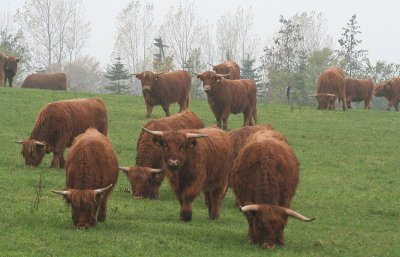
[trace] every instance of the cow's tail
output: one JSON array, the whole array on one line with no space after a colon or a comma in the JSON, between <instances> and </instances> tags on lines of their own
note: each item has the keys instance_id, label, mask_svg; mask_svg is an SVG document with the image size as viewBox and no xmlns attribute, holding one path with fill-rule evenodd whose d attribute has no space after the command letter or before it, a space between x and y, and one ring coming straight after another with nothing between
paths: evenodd
<instances>
[{"instance_id":1,"label":"cow's tail","mask_svg":"<svg viewBox=\"0 0 400 257\"><path fill-rule=\"evenodd\" d=\"M186 109L188 109L190 103L191 97L189 92L187 99L186 100Z\"/></svg>"}]
</instances>

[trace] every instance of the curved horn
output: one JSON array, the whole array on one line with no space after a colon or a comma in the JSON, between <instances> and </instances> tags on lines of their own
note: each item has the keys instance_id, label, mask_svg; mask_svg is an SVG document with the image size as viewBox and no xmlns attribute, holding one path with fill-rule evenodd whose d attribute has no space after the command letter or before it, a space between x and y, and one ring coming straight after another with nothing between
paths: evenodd
<instances>
[{"instance_id":1,"label":"curved horn","mask_svg":"<svg viewBox=\"0 0 400 257\"><path fill-rule=\"evenodd\" d=\"M318 95L319 94L316 94L312 95L307 95L310 97L317 97Z\"/></svg>"},{"instance_id":2,"label":"curved horn","mask_svg":"<svg viewBox=\"0 0 400 257\"><path fill-rule=\"evenodd\" d=\"M16 141L13 143L22 144L23 144L23 140L18 140L20 141Z\"/></svg>"},{"instance_id":3,"label":"curved horn","mask_svg":"<svg viewBox=\"0 0 400 257\"><path fill-rule=\"evenodd\" d=\"M125 167L119 166L119 169L125 172L128 172L130 168L129 167Z\"/></svg>"},{"instance_id":4,"label":"curved horn","mask_svg":"<svg viewBox=\"0 0 400 257\"><path fill-rule=\"evenodd\" d=\"M230 73L226 74L216 74L222 77L225 77L231 75Z\"/></svg>"},{"instance_id":5,"label":"curved horn","mask_svg":"<svg viewBox=\"0 0 400 257\"><path fill-rule=\"evenodd\" d=\"M130 74L131 76L135 76L139 74L140 73L136 73L134 74Z\"/></svg>"},{"instance_id":6,"label":"curved horn","mask_svg":"<svg viewBox=\"0 0 400 257\"><path fill-rule=\"evenodd\" d=\"M333 94L329 94L328 92L327 96L337 96Z\"/></svg>"},{"instance_id":7,"label":"curved horn","mask_svg":"<svg viewBox=\"0 0 400 257\"><path fill-rule=\"evenodd\" d=\"M50 191L56 194L67 196L71 193L68 191L64 191L52 190Z\"/></svg>"},{"instance_id":8,"label":"curved horn","mask_svg":"<svg viewBox=\"0 0 400 257\"><path fill-rule=\"evenodd\" d=\"M46 146L46 143L38 142L40 141L35 141L35 144L38 145L42 146Z\"/></svg>"},{"instance_id":9,"label":"curved horn","mask_svg":"<svg viewBox=\"0 0 400 257\"><path fill-rule=\"evenodd\" d=\"M186 133L186 137L189 138L199 138L208 137L208 134L200 134L190 133Z\"/></svg>"},{"instance_id":10,"label":"curved horn","mask_svg":"<svg viewBox=\"0 0 400 257\"><path fill-rule=\"evenodd\" d=\"M243 212L254 211L258 211L260 207L260 205L256 204L252 204L254 205L249 205L241 207L240 206L240 211Z\"/></svg>"},{"instance_id":11,"label":"curved horn","mask_svg":"<svg viewBox=\"0 0 400 257\"><path fill-rule=\"evenodd\" d=\"M215 67L217 66L215 66L210 63L208 64L214 68Z\"/></svg>"},{"instance_id":12,"label":"curved horn","mask_svg":"<svg viewBox=\"0 0 400 257\"><path fill-rule=\"evenodd\" d=\"M141 127L144 131L150 134L157 136L162 136L163 134L163 132L161 131L155 131L149 130L143 127Z\"/></svg>"},{"instance_id":13,"label":"curved horn","mask_svg":"<svg viewBox=\"0 0 400 257\"><path fill-rule=\"evenodd\" d=\"M156 169L150 168L149 171L149 173L159 173L163 170L159 169Z\"/></svg>"},{"instance_id":14,"label":"curved horn","mask_svg":"<svg viewBox=\"0 0 400 257\"><path fill-rule=\"evenodd\" d=\"M192 71L190 72L194 74L197 76L201 75L201 73L196 73Z\"/></svg>"},{"instance_id":15,"label":"curved horn","mask_svg":"<svg viewBox=\"0 0 400 257\"><path fill-rule=\"evenodd\" d=\"M316 219L315 217L311 218L308 218L298 213L293 210L286 208L282 207L285 211L287 215L298 219L306 222L310 222Z\"/></svg>"},{"instance_id":16,"label":"curved horn","mask_svg":"<svg viewBox=\"0 0 400 257\"><path fill-rule=\"evenodd\" d=\"M111 188L113 185L114 184L110 184L110 185L104 188L94 190L94 191L96 195L104 192Z\"/></svg>"}]
</instances>

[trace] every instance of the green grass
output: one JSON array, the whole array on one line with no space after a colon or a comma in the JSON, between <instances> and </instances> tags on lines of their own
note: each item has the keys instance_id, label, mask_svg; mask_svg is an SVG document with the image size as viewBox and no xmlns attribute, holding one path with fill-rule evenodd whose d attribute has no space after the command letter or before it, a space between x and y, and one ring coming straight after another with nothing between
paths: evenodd
<instances>
[{"instance_id":1,"label":"green grass","mask_svg":"<svg viewBox=\"0 0 400 257\"><path fill-rule=\"evenodd\" d=\"M25 167L19 145L13 143L18 139L28 138L41 107L47 103L59 100L97 96L104 100L108 110L110 139L122 166L134 165L136 142L142 125L147 121L144 100L140 97L117 95L106 95L11 88L0 88L0 256L210 256L400 256L400 161L399 146L400 114L394 112L354 110L319 111L314 107L292 107L285 105L258 104L259 123L269 123L287 137L295 151L300 164L300 182L291 207L304 215L318 217L314 222L306 223L291 219L285 230L286 247L265 251L247 242L247 223L244 217L234 206L235 199L231 189L224 199L220 218L216 221L208 221L208 212L202 196L195 200L193 206L193 221L189 223L179 223L179 204L165 179L161 188L159 201L135 200L125 191L131 186L121 172L118 183L109 201L107 221L83 232L73 226L70 209L59 196L51 193L50 189L62 189L65 185L65 169L49 169L52 156L47 154L39 168ZM216 124L206 101L192 100L190 109L198 114L207 126ZM239 128L243 120L242 115L231 115L228 122L229 129ZM43 192L36 211L35 204L40 174L43 175ZM165 117L161 107L156 106L151 118ZM177 113L178 107L175 103L171 108L171 113Z\"/></svg>"}]
</instances>

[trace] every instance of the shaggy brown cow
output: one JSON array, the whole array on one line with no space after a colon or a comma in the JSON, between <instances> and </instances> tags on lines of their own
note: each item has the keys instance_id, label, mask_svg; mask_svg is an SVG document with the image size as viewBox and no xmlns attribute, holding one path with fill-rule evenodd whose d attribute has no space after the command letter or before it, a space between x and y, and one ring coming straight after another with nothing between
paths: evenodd
<instances>
[{"instance_id":1,"label":"shaggy brown cow","mask_svg":"<svg viewBox=\"0 0 400 257\"><path fill-rule=\"evenodd\" d=\"M317 94L311 95L317 98L318 104L318 109L323 110L327 109L334 110L335 108L336 97L338 97L339 101L342 101L343 111L347 110L346 96L343 71L340 68L336 67L334 68L329 68L324 71L320 76L318 80Z\"/></svg>"},{"instance_id":2,"label":"shaggy brown cow","mask_svg":"<svg viewBox=\"0 0 400 257\"><path fill-rule=\"evenodd\" d=\"M5 86L5 80L6 78L5 73L5 69L7 58L5 54L4 56L4 54L0 52L0 86Z\"/></svg>"},{"instance_id":3,"label":"shaggy brown cow","mask_svg":"<svg viewBox=\"0 0 400 257\"><path fill-rule=\"evenodd\" d=\"M21 86L21 88L33 88L42 89L59 90L63 90L68 91L67 82L67 78L65 74L66 73L54 73L50 74L32 74L26 77Z\"/></svg>"},{"instance_id":4,"label":"shaggy brown cow","mask_svg":"<svg viewBox=\"0 0 400 257\"><path fill-rule=\"evenodd\" d=\"M63 195L67 203L72 205L72 218L75 226L81 229L85 229L90 227L96 225L97 221L102 222L106 221L107 209L107 201L118 179L118 161L112 146L107 137L95 129L91 128L82 134L76 137L67 156L66 165L66 188L61 191L52 190L52 192Z\"/></svg>"},{"instance_id":5,"label":"shaggy brown cow","mask_svg":"<svg viewBox=\"0 0 400 257\"><path fill-rule=\"evenodd\" d=\"M367 109L371 109L371 103L373 94L373 90L374 86L373 81L370 79L358 79L346 78L345 80L346 96L346 100L348 108L351 108L351 102L357 102L364 101L364 109L367 110Z\"/></svg>"},{"instance_id":6,"label":"shaggy brown cow","mask_svg":"<svg viewBox=\"0 0 400 257\"><path fill-rule=\"evenodd\" d=\"M263 249L285 244L283 232L288 220L288 216L292 216L300 219L304 221L309 221L313 220L304 217L290 209L291 200L294 195L298 182L299 165L293 150L288 144L278 139L273 136L274 131L268 130L258 132L252 136L236 158L233 165L231 174L233 182L233 189L238 203L242 206L241 210L245 215L249 224L248 239L253 243L258 243Z\"/></svg>"},{"instance_id":7,"label":"shaggy brown cow","mask_svg":"<svg viewBox=\"0 0 400 257\"><path fill-rule=\"evenodd\" d=\"M121 167L130 182L132 186L132 193L134 198L143 198L158 199L158 192L166 173L157 171L161 168L161 151L160 147L154 145L153 136L147 133L142 130L137 141L136 167ZM146 128L150 130L161 131L173 131L192 128L193 129L197 129L204 128L204 124L196 114L188 110L186 110L181 113L172 115L173 116L148 121L144 126Z\"/></svg>"},{"instance_id":8,"label":"shaggy brown cow","mask_svg":"<svg viewBox=\"0 0 400 257\"><path fill-rule=\"evenodd\" d=\"M232 165L233 156L232 149L232 145L229 138L224 131L215 127L210 127L197 130L188 129L176 131L153 131L142 128L147 132L153 135L155 144L162 148L162 169L166 171L167 178L172 189L175 193L181 205L180 216L180 220L185 221L191 221L192 217L192 202L202 191L204 193L208 207L210 219L215 219L219 217L221 202L226 190L228 179L228 175Z\"/></svg>"},{"instance_id":9,"label":"shaggy brown cow","mask_svg":"<svg viewBox=\"0 0 400 257\"><path fill-rule=\"evenodd\" d=\"M161 105L167 116L170 116L169 108L170 104L177 102L180 107L179 113L187 109L190 102L190 94L191 78L187 71L180 70L166 73L157 74L150 71L145 71L137 74L133 74L137 79L141 80L142 91L147 110L146 118L150 118L153 107L157 105Z\"/></svg>"},{"instance_id":10,"label":"shaggy brown cow","mask_svg":"<svg viewBox=\"0 0 400 257\"><path fill-rule=\"evenodd\" d=\"M214 65L209 64L213 67L213 70L218 74L230 74L225 77L225 78L229 79L234 80L240 79L240 69L236 62L232 61L226 61L222 63L214 66Z\"/></svg>"},{"instance_id":11,"label":"shaggy brown cow","mask_svg":"<svg viewBox=\"0 0 400 257\"><path fill-rule=\"evenodd\" d=\"M106 136L107 134L107 112L104 102L98 98L90 98L88 99L83 99L67 100L50 103L44 106L41 110L36 121L33 129L29 138L15 142L23 145L21 152L25 159L25 164L36 167L40 164L45 154L53 152L54 156L51 163L51 168L64 167L65 163L63 155L65 148L70 146L74 138L80 134L84 133L89 127L93 127L97 129Z\"/></svg>"},{"instance_id":12,"label":"shaggy brown cow","mask_svg":"<svg viewBox=\"0 0 400 257\"><path fill-rule=\"evenodd\" d=\"M400 78L393 78L385 82L379 83L376 86L374 90L374 95L377 97L384 97L388 100L388 104L387 111L390 111L391 107L394 105L397 112L399 111L400 93Z\"/></svg>"},{"instance_id":13,"label":"shaggy brown cow","mask_svg":"<svg viewBox=\"0 0 400 257\"><path fill-rule=\"evenodd\" d=\"M225 79L222 75L209 71L201 73L195 73L198 79L203 82L203 87L207 95L208 102L213 112L217 122L217 126L221 128L221 118L223 122L223 129L228 130L227 121L230 113L236 114L241 112L244 116L244 121L243 126L253 125L252 117L257 126L257 89L255 83L252 81L247 79L235 80L231 80Z\"/></svg>"},{"instance_id":14,"label":"shaggy brown cow","mask_svg":"<svg viewBox=\"0 0 400 257\"><path fill-rule=\"evenodd\" d=\"M17 72L17 63L19 62L19 58L15 58L15 56L9 55L7 55L7 58L5 68L5 83L4 85L5 87L8 79L9 85L9 87L13 87L12 86L13 79Z\"/></svg>"}]
</instances>

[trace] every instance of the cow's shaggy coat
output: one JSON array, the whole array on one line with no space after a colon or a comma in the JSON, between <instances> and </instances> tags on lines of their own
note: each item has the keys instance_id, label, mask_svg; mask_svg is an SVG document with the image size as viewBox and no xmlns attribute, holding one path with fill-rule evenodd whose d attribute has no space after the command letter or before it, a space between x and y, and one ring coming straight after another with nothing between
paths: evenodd
<instances>
[{"instance_id":1,"label":"cow's shaggy coat","mask_svg":"<svg viewBox=\"0 0 400 257\"><path fill-rule=\"evenodd\" d=\"M393 105L398 113L399 109L400 95L400 78L393 78L385 82L379 83L376 86L374 90L374 95L377 97L385 97L388 101L388 105L387 109L389 112L391 108Z\"/></svg>"},{"instance_id":2,"label":"cow's shaggy coat","mask_svg":"<svg viewBox=\"0 0 400 257\"><path fill-rule=\"evenodd\" d=\"M21 88L33 88L40 89L59 90L63 90L68 91L67 80L66 74L64 73L53 73L49 74L32 74L26 77L22 84L21 83Z\"/></svg>"}]
</instances>

